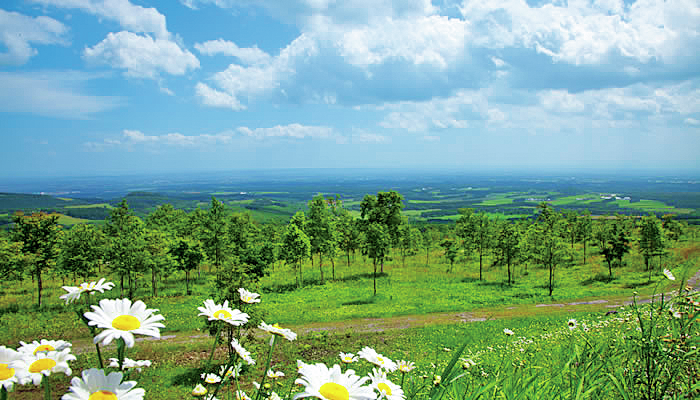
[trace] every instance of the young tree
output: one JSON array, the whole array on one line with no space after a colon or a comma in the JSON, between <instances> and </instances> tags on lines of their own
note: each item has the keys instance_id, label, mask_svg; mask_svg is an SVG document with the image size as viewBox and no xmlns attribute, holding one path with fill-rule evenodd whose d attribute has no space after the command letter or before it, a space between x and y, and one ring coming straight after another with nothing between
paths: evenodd
<instances>
[{"instance_id":1,"label":"young tree","mask_svg":"<svg viewBox=\"0 0 700 400\"><path fill-rule=\"evenodd\" d=\"M297 280L297 287L301 288L303 284L302 263L304 259L309 257L311 245L308 237L298 225L303 225L305 218L304 213L300 211L293 216L284 233L282 241L281 258L285 260L286 264L292 266L295 272L298 271Z\"/></svg>"},{"instance_id":2,"label":"young tree","mask_svg":"<svg viewBox=\"0 0 700 400\"><path fill-rule=\"evenodd\" d=\"M224 204L212 196L210 208L203 219L199 221L200 238L206 254L209 260L213 262L214 267L218 270L219 266L222 264L229 254L228 248L229 238L227 234L226 213Z\"/></svg>"},{"instance_id":3,"label":"young tree","mask_svg":"<svg viewBox=\"0 0 700 400\"><path fill-rule=\"evenodd\" d=\"M451 272L453 268L453 265L457 255L457 248L456 244L454 240L449 238L445 238L447 239L443 239L440 245L443 248L445 257L449 260L450 266L447 272Z\"/></svg>"},{"instance_id":4,"label":"young tree","mask_svg":"<svg viewBox=\"0 0 700 400\"><path fill-rule=\"evenodd\" d=\"M365 220L365 225L375 223L383 226L384 230L389 236L390 242L389 247L398 245L399 237L399 233L398 229L402 222L401 211L404 206L402 202L403 196L394 190L387 192L378 192L377 196L370 195L366 195L361 204L361 217ZM381 259L381 271L383 274L383 266L384 256Z\"/></svg>"},{"instance_id":5,"label":"young tree","mask_svg":"<svg viewBox=\"0 0 700 400\"><path fill-rule=\"evenodd\" d=\"M4 235L0 235L0 282L6 282L16 280L21 280L25 265L25 258L22 253L23 242L13 242L9 240Z\"/></svg>"},{"instance_id":6,"label":"young tree","mask_svg":"<svg viewBox=\"0 0 700 400\"><path fill-rule=\"evenodd\" d=\"M331 211L329 210L328 203L323 195L319 194L312 199L308 204L309 209L308 220L306 227L306 232L309 237L311 246L311 253L317 253L319 256L319 267L321 283L323 283L324 279L322 264L323 258L323 254L335 253L334 248L336 247L334 234L334 225Z\"/></svg>"},{"instance_id":7,"label":"young tree","mask_svg":"<svg viewBox=\"0 0 700 400\"><path fill-rule=\"evenodd\" d=\"M387 228L383 225L379 223L369 223L366 227L366 232L365 253L373 260L374 272L373 276L374 286L374 295L376 295L376 285L377 265L378 261L382 263L391 245L391 237L387 231Z\"/></svg>"},{"instance_id":8,"label":"young tree","mask_svg":"<svg viewBox=\"0 0 700 400\"><path fill-rule=\"evenodd\" d=\"M25 215L21 212L13 214L13 241L22 243L22 251L31 267L31 272L36 279L37 284L38 302L38 306L41 307L43 285L42 280L42 274L55 265L59 249L58 244L60 239L61 231L58 222L58 216L54 215L50 215L42 212L29 215Z\"/></svg>"},{"instance_id":9,"label":"young tree","mask_svg":"<svg viewBox=\"0 0 700 400\"><path fill-rule=\"evenodd\" d=\"M429 266L429 256L430 250L432 250L438 242L440 235L435 229L430 227L427 227L423 229L421 237L421 247L425 250L426 254L426 266Z\"/></svg>"},{"instance_id":10,"label":"young tree","mask_svg":"<svg viewBox=\"0 0 700 400\"><path fill-rule=\"evenodd\" d=\"M568 255L568 250L565 242L561 239L563 227L562 220L559 214L547 203L542 203L538 206L540 209L533 237L534 241L532 248L532 257L539 263L549 269L549 295L552 296L553 290L553 285L554 271L558 265L565 261Z\"/></svg>"},{"instance_id":11,"label":"young tree","mask_svg":"<svg viewBox=\"0 0 700 400\"><path fill-rule=\"evenodd\" d=\"M350 267L350 254L353 253L360 248L361 243L360 236L360 232L357 221L344 209L339 209L338 214L336 227L338 234L338 241L339 249L345 252L347 260L347 266Z\"/></svg>"},{"instance_id":12,"label":"young tree","mask_svg":"<svg viewBox=\"0 0 700 400\"><path fill-rule=\"evenodd\" d=\"M189 287L189 277L190 271L198 267L201 262L204 258L204 251L199 242L185 238L180 238L171 250L171 253L174 257L177 263L177 268L180 270L185 272L186 284L186 290L187 296L191 294Z\"/></svg>"},{"instance_id":13,"label":"young tree","mask_svg":"<svg viewBox=\"0 0 700 400\"><path fill-rule=\"evenodd\" d=\"M608 229L606 230L607 236L605 244L601 251L609 267L609 275L612 279L612 262L617 259L620 266L621 265L623 256L630 251L628 234L622 221L616 221L608 225Z\"/></svg>"},{"instance_id":14,"label":"young tree","mask_svg":"<svg viewBox=\"0 0 700 400\"><path fill-rule=\"evenodd\" d=\"M172 269L175 263L171 253L171 249L174 245L172 237L168 233L153 229L146 229L144 238L145 244L145 250L147 251L146 264L146 268L151 269L151 287L153 297L157 296L157 277L161 274L166 273Z\"/></svg>"},{"instance_id":15,"label":"young tree","mask_svg":"<svg viewBox=\"0 0 700 400\"><path fill-rule=\"evenodd\" d=\"M105 232L108 237L108 246L106 250L105 258L112 269L120 275L120 286L121 294L124 295L124 277L128 279L129 296L132 297L135 290L136 277L134 275L145 271L148 256L145 241L145 228L141 219L131 213L125 200L122 200L116 208L112 209L106 221Z\"/></svg>"},{"instance_id":16,"label":"young tree","mask_svg":"<svg viewBox=\"0 0 700 400\"><path fill-rule=\"evenodd\" d=\"M479 280L483 279L482 270L483 272L483 256L492 248L493 242L493 227L488 217L485 213L474 213L472 209L459 209L461 215L457 221L457 235L463 239L463 246L465 250L465 254L468 254L469 250L474 249L479 253Z\"/></svg>"},{"instance_id":17,"label":"young tree","mask_svg":"<svg viewBox=\"0 0 700 400\"><path fill-rule=\"evenodd\" d=\"M75 225L63 235L60 245L60 255L58 264L63 272L70 274L76 274L87 280L89 275L94 275L104 260L106 243L104 233L93 225L81 223Z\"/></svg>"},{"instance_id":18,"label":"young tree","mask_svg":"<svg viewBox=\"0 0 700 400\"><path fill-rule=\"evenodd\" d=\"M664 232L664 236L673 241L678 241L683 233L683 225L678 220L674 219L675 214L664 214L663 219L662 225Z\"/></svg>"},{"instance_id":19,"label":"young tree","mask_svg":"<svg viewBox=\"0 0 700 400\"><path fill-rule=\"evenodd\" d=\"M497 226L497 230L498 236L496 242L495 248L497 252L497 262L502 263L507 265L508 279L508 284L512 284L511 263L518 257L520 250L521 235L516 225L507 221L505 221Z\"/></svg>"},{"instance_id":20,"label":"young tree","mask_svg":"<svg viewBox=\"0 0 700 400\"><path fill-rule=\"evenodd\" d=\"M578 237L583 243L583 265L586 261L587 242L593 238L592 220L590 211L585 210L583 214L578 218L577 223L577 233Z\"/></svg>"},{"instance_id":21,"label":"young tree","mask_svg":"<svg viewBox=\"0 0 700 400\"><path fill-rule=\"evenodd\" d=\"M638 244L640 250L644 257L646 270L650 270L649 262L652 257L656 255L661 255L665 247L662 228L658 220L655 216L651 215L643 218L641 222L640 231L640 236Z\"/></svg>"}]
</instances>

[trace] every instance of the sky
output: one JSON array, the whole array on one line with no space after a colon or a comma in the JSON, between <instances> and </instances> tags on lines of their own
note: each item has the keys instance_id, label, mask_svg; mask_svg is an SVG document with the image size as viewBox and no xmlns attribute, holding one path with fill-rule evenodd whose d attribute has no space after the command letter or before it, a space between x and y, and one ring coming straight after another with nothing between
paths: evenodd
<instances>
[{"instance_id":1,"label":"sky","mask_svg":"<svg viewBox=\"0 0 700 400\"><path fill-rule=\"evenodd\" d=\"M0 177L73 176L276 168L449 168L468 171L493 169L700 170L700 2L696 0L527 0L150 0L2 0L0 12Z\"/></svg>"}]
</instances>

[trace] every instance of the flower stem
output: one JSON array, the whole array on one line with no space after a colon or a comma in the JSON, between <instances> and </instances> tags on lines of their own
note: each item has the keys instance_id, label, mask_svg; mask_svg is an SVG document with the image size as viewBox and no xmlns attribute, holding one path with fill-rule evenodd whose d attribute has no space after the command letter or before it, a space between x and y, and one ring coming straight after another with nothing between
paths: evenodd
<instances>
[{"instance_id":1,"label":"flower stem","mask_svg":"<svg viewBox=\"0 0 700 400\"><path fill-rule=\"evenodd\" d=\"M118 359L119 371L122 371L125 357L126 353L126 345L124 339L120 337L117 342L117 353Z\"/></svg>"},{"instance_id":2,"label":"flower stem","mask_svg":"<svg viewBox=\"0 0 700 400\"><path fill-rule=\"evenodd\" d=\"M256 395L255 400L259 400L261 393L262 389L264 389L265 380L267 376L267 372L270 368L272 352L273 352L276 339L277 336L273 334L272 337L270 344L270 348L267 359L265 368L263 372L263 376L260 384L260 388L258 390Z\"/></svg>"},{"instance_id":3,"label":"flower stem","mask_svg":"<svg viewBox=\"0 0 700 400\"><path fill-rule=\"evenodd\" d=\"M207 369L210 368L214 353L218 339L219 334L221 329L221 324L217 324L217 328L215 336L214 335L214 340L210 355L207 364Z\"/></svg>"},{"instance_id":4,"label":"flower stem","mask_svg":"<svg viewBox=\"0 0 700 400\"><path fill-rule=\"evenodd\" d=\"M46 400L50 400L51 398L51 393L50 389L49 376L44 376L42 379L42 384L44 387L44 399Z\"/></svg>"},{"instance_id":5,"label":"flower stem","mask_svg":"<svg viewBox=\"0 0 700 400\"><path fill-rule=\"evenodd\" d=\"M3 386L1 387L0 388L0 400L7 400L8 394L8 393L4 386Z\"/></svg>"},{"instance_id":6,"label":"flower stem","mask_svg":"<svg viewBox=\"0 0 700 400\"><path fill-rule=\"evenodd\" d=\"M99 343L95 343L96 350L98 358L98 361L100 369L104 369L104 367L101 352L100 348Z\"/></svg>"}]
</instances>

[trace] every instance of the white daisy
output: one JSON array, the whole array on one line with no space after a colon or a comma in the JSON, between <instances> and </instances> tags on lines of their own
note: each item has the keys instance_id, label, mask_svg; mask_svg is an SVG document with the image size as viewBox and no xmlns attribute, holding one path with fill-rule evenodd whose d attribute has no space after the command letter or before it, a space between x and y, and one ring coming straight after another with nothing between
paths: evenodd
<instances>
[{"instance_id":1,"label":"white daisy","mask_svg":"<svg viewBox=\"0 0 700 400\"><path fill-rule=\"evenodd\" d=\"M302 370L307 367L311 365L312 364L308 364L300 360L297 360L297 372L300 374L302 374Z\"/></svg>"},{"instance_id":2,"label":"white daisy","mask_svg":"<svg viewBox=\"0 0 700 400\"><path fill-rule=\"evenodd\" d=\"M236 400L252 400L244 391L238 390L234 392L234 393Z\"/></svg>"},{"instance_id":3,"label":"white daisy","mask_svg":"<svg viewBox=\"0 0 700 400\"><path fill-rule=\"evenodd\" d=\"M514 332L511 330L507 328L504 328L503 331L505 335L510 336L514 335Z\"/></svg>"},{"instance_id":4,"label":"white daisy","mask_svg":"<svg viewBox=\"0 0 700 400\"><path fill-rule=\"evenodd\" d=\"M54 373L63 372L70 377L72 371L67 362L76 360L76 356L70 353L70 349L65 349L61 351L39 352L36 354L23 353L21 358L10 362L8 366L9 368L22 371L26 371L29 379L25 380L25 384L31 381L35 386L41 383L43 376L48 376Z\"/></svg>"},{"instance_id":5,"label":"white daisy","mask_svg":"<svg viewBox=\"0 0 700 400\"><path fill-rule=\"evenodd\" d=\"M65 286L61 287L69 293L60 296L59 298L65 300L65 304L68 304L73 302L80 298L80 294L84 293L84 289L80 287Z\"/></svg>"},{"instance_id":6,"label":"white daisy","mask_svg":"<svg viewBox=\"0 0 700 400\"><path fill-rule=\"evenodd\" d=\"M206 395L207 393L207 389L201 384L197 384L193 390L192 391L192 395L196 397L201 397Z\"/></svg>"},{"instance_id":7,"label":"white daisy","mask_svg":"<svg viewBox=\"0 0 700 400\"><path fill-rule=\"evenodd\" d=\"M395 371L397 368L397 364L390 359L378 353L373 349L369 347L365 347L358 352L359 357L364 359L388 371Z\"/></svg>"},{"instance_id":8,"label":"white daisy","mask_svg":"<svg viewBox=\"0 0 700 400\"><path fill-rule=\"evenodd\" d=\"M219 370L219 375L224 379L231 377L234 377L239 376L242 369L242 365L241 363L237 363L237 364L230 366L227 368L226 366L222 365Z\"/></svg>"},{"instance_id":9,"label":"white daisy","mask_svg":"<svg viewBox=\"0 0 700 400\"><path fill-rule=\"evenodd\" d=\"M578 326L578 323L576 319L569 319L567 323L568 327L570 330L571 331L575 330Z\"/></svg>"},{"instance_id":10,"label":"white daisy","mask_svg":"<svg viewBox=\"0 0 700 400\"><path fill-rule=\"evenodd\" d=\"M131 300L125 298L116 300L104 299L99 302L99 306L91 306L94 312L86 312L84 315L89 321L88 325L106 329L94 338L93 342L96 343L102 342L105 346L113 340L121 338L125 341L127 347L131 348L134 344L134 334L140 334L160 338L160 332L158 328L164 328L164 324L157 322L165 319L162 315L153 315L158 309L147 309L145 304L139 300L132 304Z\"/></svg>"},{"instance_id":11,"label":"white daisy","mask_svg":"<svg viewBox=\"0 0 700 400\"><path fill-rule=\"evenodd\" d=\"M98 282L93 281L91 282L85 282L81 284L77 287L65 286L61 287L69 293L60 296L61 299L65 299L67 305L68 304L80 298L81 294L86 292L90 294L93 294L98 291L103 294L105 290L111 290L114 286L113 282L105 282L105 278L101 278Z\"/></svg>"},{"instance_id":12,"label":"white daisy","mask_svg":"<svg viewBox=\"0 0 700 400\"><path fill-rule=\"evenodd\" d=\"M340 351L339 356L342 362L347 363L351 363L356 362L360 359L358 357L351 353L345 353L341 352Z\"/></svg>"},{"instance_id":13,"label":"white daisy","mask_svg":"<svg viewBox=\"0 0 700 400\"><path fill-rule=\"evenodd\" d=\"M325 364L318 363L314 365L308 365L303 369L301 378L296 379L295 383L305 387L303 392L295 395L294 399L309 397L315 397L321 400L375 400L376 396L371 386L363 386L369 378L357 376L354 370L346 370L344 374L336 363L330 370Z\"/></svg>"},{"instance_id":14,"label":"white daisy","mask_svg":"<svg viewBox=\"0 0 700 400\"><path fill-rule=\"evenodd\" d=\"M212 394L208 394L210 395L205 395L204 399L202 400L217 400L219 399Z\"/></svg>"},{"instance_id":15,"label":"white daisy","mask_svg":"<svg viewBox=\"0 0 700 400\"><path fill-rule=\"evenodd\" d=\"M251 304L255 303L259 303L261 300L259 299L260 295L261 294L251 292L243 288L239 288L238 291L240 295L240 299L245 303Z\"/></svg>"},{"instance_id":16,"label":"white daisy","mask_svg":"<svg viewBox=\"0 0 700 400\"><path fill-rule=\"evenodd\" d=\"M215 304L212 299L204 300L204 307L197 307L200 312L199 316L207 316L209 321L216 321L218 320L223 321L235 326L239 326L245 324L249 319L249 315L237 309L235 311L228 306L228 299L222 304Z\"/></svg>"},{"instance_id":17,"label":"white daisy","mask_svg":"<svg viewBox=\"0 0 700 400\"><path fill-rule=\"evenodd\" d=\"M403 373L406 373L411 371L415 368L415 364L412 362L403 360L399 360L396 362L398 370Z\"/></svg>"},{"instance_id":18,"label":"white daisy","mask_svg":"<svg viewBox=\"0 0 700 400\"><path fill-rule=\"evenodd\" d=\"M459 360L461 361L461 365L463 369L468 369L476 365L476 364L472 359L468 359L462 358Z\"/></svg>"},{"instance_id":19,"label":"white daisy","mask_svg":"<svg viewBox=\"0 0 700 400\"><path fill-rule=\"evenodd\" d=\"M233 347L239 356L250 365L254 365L255 364L255 360L250 356L250 352L248 352L245 348L241 346L237 339L233 338L231 342L232 347Z\"/></svg>"},{"instance_id":20,"label":"white daisy","mask_svg":"<svg viewBox=\"0 0 700 400\"><path fill-rule=\"evenodd\" d=\"M670 280L675 281L676 278L675 277L672 272L668 269L664 269L663 274Z\"/></svg>"},{"instance_id":21,"label":"white daisy","mask_svg":"<svg viewBox=\"0 0 700 400\"><path fill-rule=\"evenodd\" d=\"M267 400L282 400L282 398L275 392L271 392L269 398L268 396Z\"/></svg>"},{"instance_id":22,"label":"white daisy","mask_svg":"<svg viewBox=\"0 0 700 400\"><path fill-rule=\"evenodd\" d=\"M268 332L275 335L281 336L285 338L290 341L296 340L297 335L289 329L285 328L281 328L278 324L270 325L266 324L263 320L258 327L259 328Z\"/></svg>"},{"instance_id":23,"label":"white daisy","mask_svg":"<svg viewBox=\"0 0 700 400\"><path fill-rule=\"evenodd\" d=\"M371 380L371 387L379 393L379 398L385 398L389 400L402 400L405 398L404 393L401 387L388 380L385 371L381 369L377 369L373 368L372 373L368 374Z\"/></svg>"},{"instance_id":24,"label":"white daisy","mask_svg":"<svg viewBox=\"0 0 700 400\"><path fill-rule=\"evenodd\" d=\"M124 358L123 364L122 366L122 370L127 369L134 369L138 372L142 372L141 371L143 367L150 367L153 363L149 360L133 360L128 358ZM119 368L118 359L116 358L110 358L110 363L108 367Z\"/></svg>"},{"instance_id":25,"label":"white daisy","mask_svg":"<svg viewBox=\"0 0 700 400\"><path fill-rule=\"evenodd\" d=\"M104 400L142 400L145 394L145 390L141 388L134 388L138 382L132 381L121 382L123 375L121 372L112 372L105 376L104 371L100 369L91 368L82 372L82 378L74 377L71 382L70 392L62 396L60 400L93 400L97 399Z\"/></svg>"},{"instance_id":26,"label":"white daisy","mask_svg":"<svg viewBox=\"0 0 700 400\"><path fill-rule=\"evenodd\" d=\"M274 371L271 369L269 369L266 374L268 378L272 379L276 379L284 377L286 375L281 371Z\"/></svg>"},{"instance_id":27,"label":"white daisy","mask_svg":"<svg viewBox=\"0 0 700 400\"><path fill-rule=\"evenodd\" d=\"M61 340L51 340L41 339L41 341L34 341L28 344L20 340L20 345L21 345L18 349L19 352L29 354L35 354L42 351L44 352L53 351L61 351L72 346L72 344L68 342Z\"/></svg>"},{"instance_id":28,"label":"white daisy","mask_svg":"<svg viewBox=\"0 0 700 400\"><path fill-rule=\"evenodd\" d=\"M26 371L18 368L13 368L9 366L12 362L22 359L23 354L13 349L4 346L0 346L0 387L4 387L6 391L11 391L14 384L24 384L28 383L28 376Z\"/></svg>"},{"instance_id":29,"label":"white daisy","mask_svg":"<svg viewBox=\"0 0 700 400\"><path fill-rule=\"evenodd\" d=\"M213 373L203 373L202 372L201 377L206 383L211 384L215 384L221 382L221 377Z\"/></svg>"}]
</instances>

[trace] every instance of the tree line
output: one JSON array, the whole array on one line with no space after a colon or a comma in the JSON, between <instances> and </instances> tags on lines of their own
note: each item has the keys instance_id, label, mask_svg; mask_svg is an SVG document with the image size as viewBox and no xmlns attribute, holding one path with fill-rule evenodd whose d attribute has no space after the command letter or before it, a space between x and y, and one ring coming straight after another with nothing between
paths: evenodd
<instances>
[{"instance_id":1,"label":"tree line","mask_svg":"<svg viewBox=\"0 0 700 400\"><path fill-rule=\"evenodd\" d=\"M644 269L652 273L654 257L658 257L657 267L669 241L678 240L685 226L669 215L660 220L654 215L638 218L620 215L594 218L589 212L557 211L549 203L541 203L535 218L515 221L490 219L486 213L462 208L455 223L446 226L412 225L402 213L404 196L393 190L365 196L360 205L359 217L345 208L340 197L315 196L308 204L308 212L297 211L286 225L260 224L252 220L249 214L229 212L223 203L212 197L209 209L197 209L188 213L169 204L161 205L144 219L134 216L125 200L111 210L103 226L78 224L65 231L59 226L57 216L44 213L15 213L12 217L13 225L8 235L0 236L0 277L5 281L30 277L36 284L38 306L42 301L42 278L49 272L64 279L88 278L97 274L111 273L118 277L120 290L132 297L140 282L148 278L153 297L157 295L160 280L178 271L183 271L187 294L190 294L191 273L201 274L203 265L209 265L216 275L217 290L223 298L234 297L236 288L260 278L282 263L294 274L297 287L304 286L303 267L308 260L312 268L318 268L321 284L327 277L326 264L330 264L331 279L336 279L336 262L344 259L349 269L352 256L358 252L373 261L373 293L377 293L377 275L384 273L385 260L399 258L404 264L407 256L425 254L425 264L429 266L431 250L441 249L451 272L460 260L467 264L477 257L481 281L486 260L505 267L507 284L513 284L513 266L518 265L534 265L548 270L548 292L552 296L556 269L575 262L574 245L582 243L584 265L593 245L603 257L612 278L613 266L623 264L623 258L635 245L644 259Z\"/></svg>"}]
</instances>

